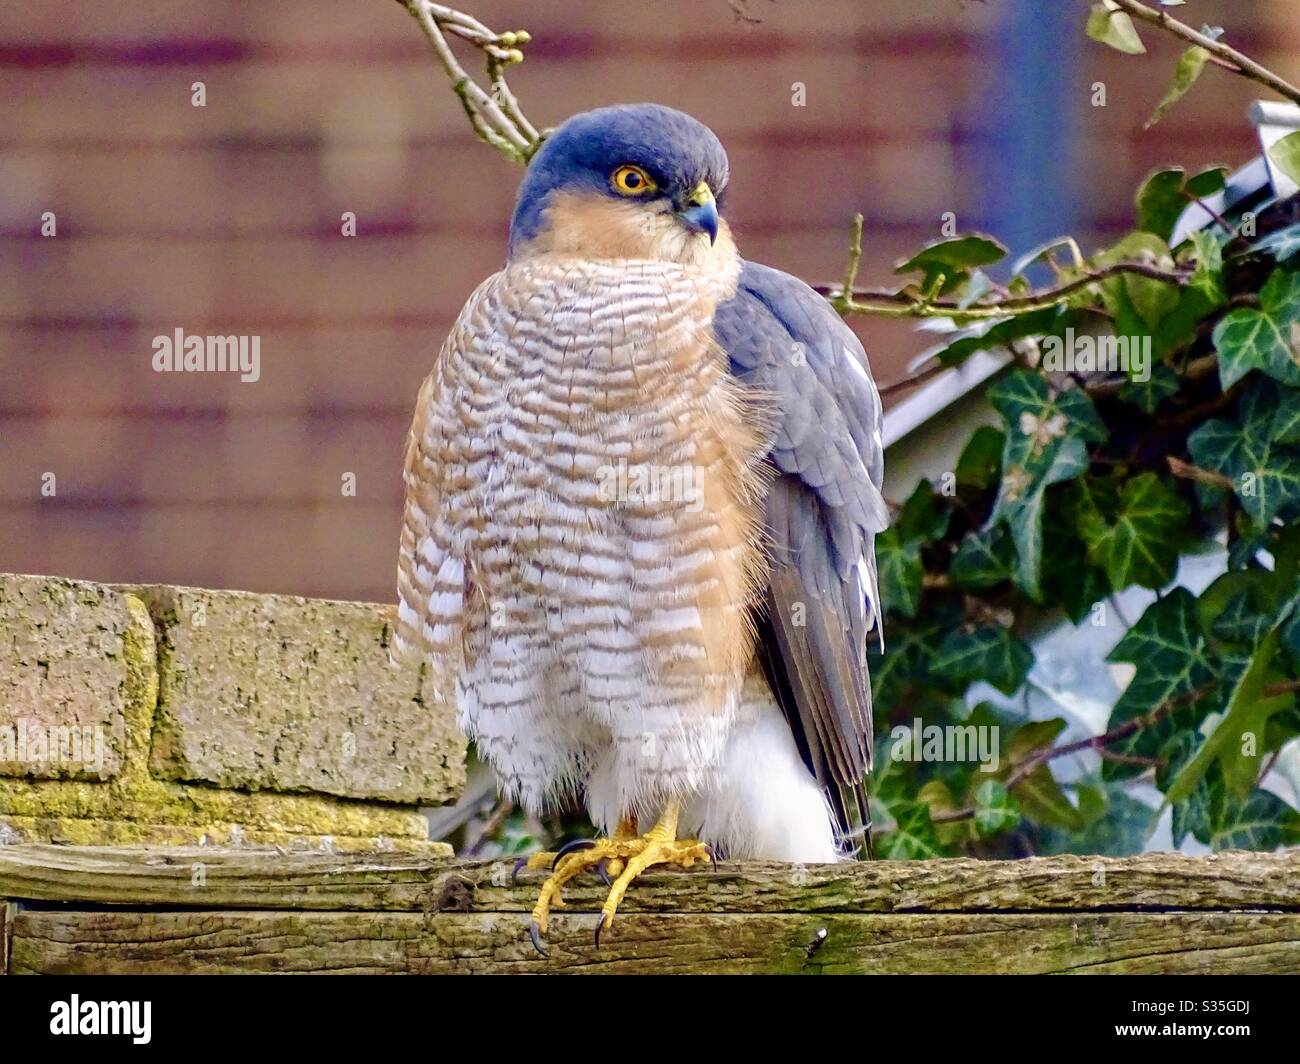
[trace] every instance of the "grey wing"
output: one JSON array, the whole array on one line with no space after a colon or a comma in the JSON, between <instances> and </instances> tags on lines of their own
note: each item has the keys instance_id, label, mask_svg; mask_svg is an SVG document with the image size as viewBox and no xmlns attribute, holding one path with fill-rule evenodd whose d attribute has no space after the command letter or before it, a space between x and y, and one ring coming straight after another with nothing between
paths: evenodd
<instances>
[{"instance_id":1,"label":"grey wing","mask_svg":"<svg viewBox=\"0 0 1300 1064\"><path fill-rule=\"evenodd\" d=\"M870 827L862 786L872 758L871 696L865 645L871 627L881 628L873 537L888 525L887 512L881 492L883 477L882 408L861 344L826 301L797 278L767 267L745 262L736 295L717 309L715 335L728 354L732 373L770 403L774 431L768 460L777 471L766 501L766 520L772 548L772 565L764 612L756 618L764 667L809 768L831 798L842 828L851 828L845 790L855 798L861 829Z\"/></svg>"}]
</instances>

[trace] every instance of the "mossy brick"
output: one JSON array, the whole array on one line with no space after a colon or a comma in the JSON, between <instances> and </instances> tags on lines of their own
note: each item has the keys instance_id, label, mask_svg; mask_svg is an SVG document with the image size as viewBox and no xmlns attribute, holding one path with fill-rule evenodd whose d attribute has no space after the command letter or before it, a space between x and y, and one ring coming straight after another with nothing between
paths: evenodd
<instances>
[{"instance_id":1,"label":"mossy brick","mask_svg":"<svg viewBox=\"0 0 1300 1064\"><path fill-rule=\"evenodd\" d=\"M132 620L124 598L108 587L66 579L0 573L0 776L46 779L108 780L121 770L125 741L125 712L130 676L124 641Z\"/></svg>"},{"instance_id":2,"label":"mossy brick","mask_svg":"<svg viewBox=\"0 0 1300 1064\"><path fill-rule=\"evenodd\" d=\"M218 847L228 849L248 848L259 849L271 848L294 853L308 852L334 854L359 853L401 853L435 858L452 856L452 849L448 844L410 835L382 835L319 834L250 828L240 823L213 822L201 825L104 818L84 818L51 816L29 817L7 815L0 811L0 846L39 843L80 846Z\"/></svg>"},{"instance_id":3,"label":"mossy brick","mask_svg":"<svg viewBox=\"0 0 1300 1064\"><path fill-rule=\"evenodd\" d=\"M464 739L456 728L450 690L423 669L393 667L387 658L393 611L382 605L161 586L123 587L147 605L157 633L159 687L152 736L151 769L158 778L250 790L298 791L409 804L437 804L453 799L464 784Z\"/></svg>"}]
</instances>

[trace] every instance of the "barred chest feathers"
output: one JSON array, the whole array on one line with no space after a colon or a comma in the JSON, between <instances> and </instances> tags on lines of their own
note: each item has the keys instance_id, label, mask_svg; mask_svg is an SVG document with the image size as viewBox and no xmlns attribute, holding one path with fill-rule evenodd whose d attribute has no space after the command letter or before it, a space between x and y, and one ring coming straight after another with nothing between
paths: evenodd
<instances>
[{"instance_id":1,"label":"barred chest feathers","mask_svg":"<svg viewBox=\"0 0 1300 1064\"><path fill-rule=\"evenodd\" d=\"M422 442L441 483L442 508L458 516L455 527L431 528L429 556L464 560L458 703L462 724L497 771L508 792L535 810L548 798L588 790L596 779L617 781L616 807L653 816L665 797L698 791L716 770L737 711L753 647L747 612L763 574L760 463L765 439L711 332L712 312L734 291L739 265L732 250L730 269L699 270L660 261L581 260L545 254L514 263L479 287L452 330L429 384Z\"/></svg>"}]
</instances>

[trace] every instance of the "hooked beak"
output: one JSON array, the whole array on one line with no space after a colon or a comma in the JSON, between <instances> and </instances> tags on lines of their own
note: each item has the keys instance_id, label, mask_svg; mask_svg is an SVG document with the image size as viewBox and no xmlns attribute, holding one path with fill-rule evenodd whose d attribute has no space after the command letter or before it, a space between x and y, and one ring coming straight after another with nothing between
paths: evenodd
<instances>
[{"instance_id":1,"label":"hooked beak","mask_svg":"<svg viewBox=\"0 0 1300 1064\"><path fill-rule=\"evenodd\" d=\"M713 192L707 182L701 181L685 198L684 202L679 204L676 216L687 229L693 232L707 233L712 245L716 240L719 224L719 216Z\"/></svg>"}]
</instances>

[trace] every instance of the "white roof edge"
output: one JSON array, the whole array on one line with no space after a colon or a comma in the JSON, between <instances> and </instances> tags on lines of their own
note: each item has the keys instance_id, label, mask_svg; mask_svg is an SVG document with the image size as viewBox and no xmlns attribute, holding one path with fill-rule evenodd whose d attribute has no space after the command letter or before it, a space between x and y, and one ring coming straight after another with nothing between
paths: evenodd
<instances>
[{"instance_id":1,"label":"white roof edge","mask_svg":"<svg viewBox=\"0 0 1300 1064\"><path fill-rule=\"evenodd\" d=\"M960 365L944 372L913 394L889 409L885 414L882 429L883 446L888 448L997 373L1013 360L1008 351L982 351L974 353Z\"/></svg>"},{"instance_id":2,"label":"white roof edge","mask_svg":"<svg viewBox=\"0 0 1300 1064\"><path fill-rule=\"evenodd\" d=\"M882 429L883 446L887 449L1004 368L1013 359L1009 351L977 351L959 366L945 372L885 413ZM1224 190L1206 199L1204 204L1217 213L1221 213L1269 184L1276 195L1294 194L1295 184L1279 172L1267 154L1268 148L1285 133L1300 128L1300 108L1293 104L1257 100L1248 111L1249 120L1258 128L1264 153L1227 176ZM1170 247L1176 247L1196 230L1215 220L1197 203L1192 203L1180 216L1170 240Z\"/></svg>"},{"instance_id":3,"label":"white roof edge","mask_svg":"<svg viewBox=\"0 0 1300 1064\"><path fill-rule=\"evenodd\" d=\"M1261 100L1252 104L1248 112L1249 119L1256 126L1263 153L1263 157L1275 194L1280 198L1286 198L1300 192L1300 186L1279 168L1269 153L1271 148L1285 136L1300 129L1300 107L1293 103Z\"/></svg>"}]
</instances>

